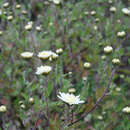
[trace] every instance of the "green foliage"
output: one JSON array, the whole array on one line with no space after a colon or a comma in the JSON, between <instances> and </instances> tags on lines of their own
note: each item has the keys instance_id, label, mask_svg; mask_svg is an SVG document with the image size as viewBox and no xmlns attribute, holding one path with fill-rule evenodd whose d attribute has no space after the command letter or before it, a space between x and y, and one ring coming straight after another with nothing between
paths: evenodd
<instances>
[{"instance_id":1,"label":"green foliage","mask_svg":"<svg viewBox=\"0 0 130 130\"><path fill-rule=\"evenodd\" d=\"M0 117L0 127L2 126L6 129L10 129L14 127L21 129L29 129L34 128L35 124L38 129L46 128L51 130L66 129L70 130L73 129L87 129L126 130L130 130L129 119L129 115L122 112L123 108L129 105L128 99L129 99L130 67L130 49L129 42L130 40L129 17L123 14L122 10L125 6L123 2L115 0L111 5L107 0L62 0L60 4L56 5L53 1L45 1L35 0L10 3L8 8L3 7L4 2L0 0L0 31L4 31L0 38L0 105L5 105L7 108L7 112L1 113L3 117ZM58 98L57 96L59 92L67 93L72 88L76 89L75 95L80 95L80 99L85 101L85 103L73 106L69 106ZM69 127L66 126L72 122L72 114L71 110L73 109L74 118L73 121L79 118L84 114L89 112L97 101L102 97L108 84L109 78L112 72L113 68L117 68L116 72L110 86L109 90L104 98L97 106L96 110L90 113L83 119ZM57 48L63 48L63 53L58 58L57 60L51 61L43 61L39 59L37 55L40 51L49 50L56 52ZM35 74L37 67L42 65L48 65L52 66L52 72L47 76ZM26 51L33 52L34 56L30 59L23 59L20 54ZM113 47L113 52L109 54L105 54L103 48L108 45ZM32 29L28 32L25 27L29 21L33 21ZM121 63L118 65L112 65L112 58L119 58ZM126 34L123 38L117 37L117 33L125 30ZM89 69L84 67L84 62L90 62L91 66ZM116 7L116 12L113 13L109 10L111 6ZM12 14L13 16L12 21L7 20L7 16ZM16 9L16 4L21 4L21 9ZM37 25L41 27L41 31L36 30ZM27 11L27 15L22 13L23 9ZM48 126L46 117L49 118L50 123ZM29 101L31 97L35 100L33 102ZM96 14L92 15L92 11L96 11ZM96 18L100 18L98 22L96 22ZM101 56L107 56L103 59Z\"/></svg>"}]
</instances>

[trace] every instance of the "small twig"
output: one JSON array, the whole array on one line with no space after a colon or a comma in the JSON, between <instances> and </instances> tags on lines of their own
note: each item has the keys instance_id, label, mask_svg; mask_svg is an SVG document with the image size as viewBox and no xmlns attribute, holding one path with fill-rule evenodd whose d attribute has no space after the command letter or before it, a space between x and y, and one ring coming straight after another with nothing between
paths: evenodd
<instances>
[{"instance_id":1,"label":"small twig","mask_svg":"<svg viewBox=\"0 0 130 130\"><path fill-rule=\"evenodd\" d=\"M108 82L107 86L103 94L97 101L91 110L86 114L87 113L84 114L78 119L71 123L67 125L68 127L73 125L74 124L78 122L88 115L88 114L92 112L96 109L98 105L103 99L106 95L108 91L111 84L112 79L114 75L116 69L113 69L113 70L109 79Z\"/></svg>"}]
</instances>

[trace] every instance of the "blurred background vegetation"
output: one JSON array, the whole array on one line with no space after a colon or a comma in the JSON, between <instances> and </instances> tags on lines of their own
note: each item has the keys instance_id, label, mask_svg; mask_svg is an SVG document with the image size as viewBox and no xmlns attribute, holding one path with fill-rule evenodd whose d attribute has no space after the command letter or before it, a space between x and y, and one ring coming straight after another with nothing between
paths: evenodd
<instances>
[{"instance_id":1,"label":"blurred background vegetation","mask_svg":"<svg viewBox=\"0 0 130 130\"><path fill-rule=\"evenodd\" d=\"M81 99L85 100L85 104L74 106L75 114L80 113L74 118L79 118L82 114L88 112L96 101L103 93L112 70L112 68L117 67L116 72L113 78L109 91L102 102L98 106L96 110L85 118L72 126L65 129L71 130L75 129L80 130L129 130L130 128L129 119L130 121L130 114L121 112L123 108L130 105L129 98L130 100L130 19L130 15L124 15L122 12L122 8L127 8L130 10L130 0L61 0L58 4L53 0L0 0L0 30L2 33L0 36L0 105L6 105L7 109L6 113L0 113L0 123L1 129L8 130L30 130L36 123L38 112L42 109L44 113L46 102L42 102L42 96L41 91L45 81L45 76L36 76L35 74L36 68L42 64L41 60L37 58L38 51L51 50L55 52L58 48L63 48L63 53L56 61L46 63L52 66L54 71L49 75L49 80L47 94L49 98L49 105L51 114L50 119L51 124L47 128L47 124L42 114L37 124L38 129L62 130L61 126L63 110L65 109L64 103L58 100L53 90L56 86L57 91L68 92L68 88L75 88L76 90L75 95L80 94ZM23 59L20 54L26 51L34 52L34 56L32 59L28 60ZM114 50L111 54L105 55L103 50L106 45L112 46ZM121 63L116 66L112 64L112 58L119 58ZM32 27L29 32L25 27L31 20L33 23ZM117 32L125 31L126 35L121 38L117 36ZM88 69L84 68L85 61L91 63L91 68ZM29 103L29 98L34 97L34 103ZM9 2L9 7L3 7L5 2ZM110 7L115 7L116 11L110 11ZM13 16L13 18L9 20L8 16ZM17 8L18 4L20 4L21 8ZM40 26L41 30L35 28ZM20 106L24 104L24 108Z\"/></svg>"}]
</instances>

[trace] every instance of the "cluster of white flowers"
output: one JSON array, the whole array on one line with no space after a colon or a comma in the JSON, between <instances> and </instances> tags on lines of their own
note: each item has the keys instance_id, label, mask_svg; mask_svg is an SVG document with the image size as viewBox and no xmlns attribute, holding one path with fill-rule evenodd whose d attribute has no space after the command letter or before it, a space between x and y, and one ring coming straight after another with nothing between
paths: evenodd
<instances>
[{"instance_id":1,"label":"cluster of white flowers","mask_svg":"<svg viewBox=\"0 0 130 130\"><path fill-rule=\"evenodd\" d=\"M80 96L76 96L73 94L65 93L59 92L59 95L56 96L59 98L70 105L76 104L80 104L85 102L82 100L80 100Z\"/></svg>"}]
</instances>

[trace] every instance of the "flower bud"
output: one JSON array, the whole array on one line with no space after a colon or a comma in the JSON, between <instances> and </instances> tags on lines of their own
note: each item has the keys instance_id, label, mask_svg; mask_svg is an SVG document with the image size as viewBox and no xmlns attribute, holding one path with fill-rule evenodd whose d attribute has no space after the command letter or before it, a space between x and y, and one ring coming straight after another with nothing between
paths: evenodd
<instances>
[{"instance_id":1,"label":"flower bud","mask_svg":"<svg viewBox=\"0 0 130 130\"><path fill-rule=\"evenodd\" d=\"M115 13L116 11L116 7L110 7L110 12Z\"/></svg>"},{"instance_id":2,"label":"flower bud","mask_svg":"<svg viewBox=\"0 0 130 130\"><path fill-rule=\"evenodd\" d=\"M110 46L106 46L105 48L104 46L104 52L107 53L111 53L113 50L114 49Z\"/></svg>"},{"instance_id":3,"label":"flower bud","mask_svg":"<svg viewBox=\"0 0 130 130\"><path fill-rule=\"evenodd\" d=\"M3 4L4 9L5 8L8 8L9 7L9 3L7 2Z\"/></svg>"},{"instance_id":4,"label":"flower bud","mask_svg":"<svg viewBox=\"0 0 130 130\"><path fill-rule=\"evenodd\" d=\"M84 65L85 68L90 68L91 67L91 63L87 62L85 62Z\"/></svg>"},{"instance_id":5,"label":"flower bud","mask_svg":"<svg viewBox=\"0 0 130 130\"><path fill-rule=\"evenodd\" d=\"M120 60L116 58L115 57L112 61L113 64L120 64Z\"/></svg>"},{"instance_id":6,"label":"flower bud","mask_svg":"<svg viewBox=\"0 0 130 130\"><path fill-rule=\"evenodd\" d=\"M7 110L7 109L5 105L1 105L0 108L0 112L6 112Z\"/></svg>"}]
</instances>

